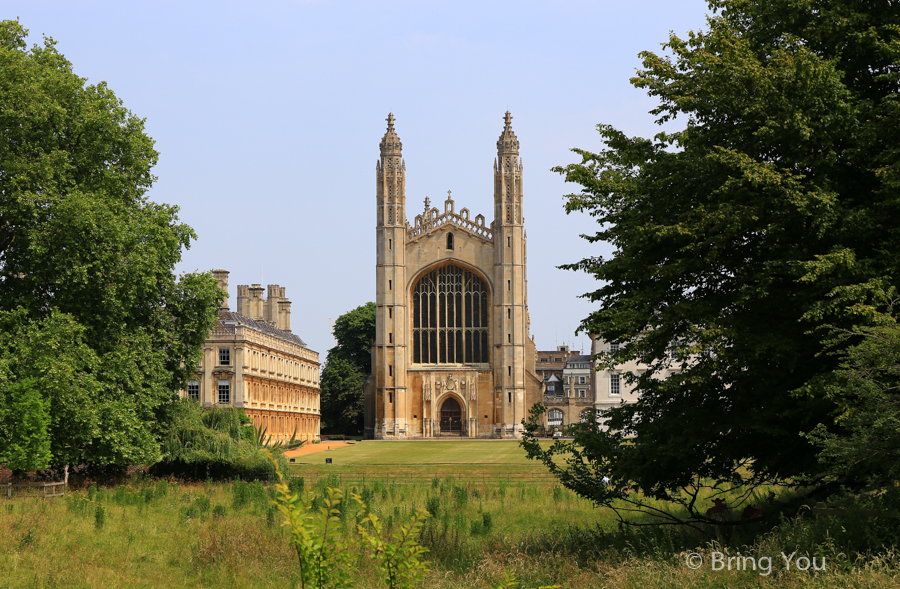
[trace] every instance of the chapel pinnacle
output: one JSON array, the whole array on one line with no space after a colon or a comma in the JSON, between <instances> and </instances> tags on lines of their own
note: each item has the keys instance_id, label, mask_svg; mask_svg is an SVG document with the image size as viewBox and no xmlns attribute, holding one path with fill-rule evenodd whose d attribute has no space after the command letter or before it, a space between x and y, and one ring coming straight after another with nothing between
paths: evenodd
<instances>
[{"instance_id":1,"label":"chapel pinnacle","mask_svg":"<svg viewBox=\"0 0 900 589\"><path fill-rule=\"evenodd\" d=\"M394 127L395 118L392 112L390 112L386 120L388 124L386 132L380 144L381 156L399 156L401 153L402 145L397 134L396 133Z\"/></svg>"},{"instance_id":2,"label":"chapel pinnacle","mask_svg":"<svg viewBox=\"0 0 900 589\"><path fill-rule=\"evenodd\" d=\"M518 155L519 144L516 136L512 129L511 124L512 117L511 113L507 110L504 116L504 128L497 143L498 154L502 156L505 155Z\"/></svg>"}]
</instances>

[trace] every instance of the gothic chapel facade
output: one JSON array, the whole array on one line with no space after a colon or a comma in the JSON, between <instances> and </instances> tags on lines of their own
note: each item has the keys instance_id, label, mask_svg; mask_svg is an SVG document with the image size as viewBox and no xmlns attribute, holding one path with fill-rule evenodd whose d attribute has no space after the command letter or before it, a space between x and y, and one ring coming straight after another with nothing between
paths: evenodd
<instances>
[{"instance_id":1,"label":"gothic chapel facade","mask_svg":"<svg viewBox=\"0 0 900 589\"><path fill-rule=\"evenodd\" d=\"M526 269L526 239L523 221L523 184L519 145L507 111L494 166L494 219L488 226L483 215L471 216L467 207L457 211L449 193L441 211L425 199L425 211L415 217L412 227L406 219L405 168L393 115L389 113L387 130L380 144L380 159L376 165L377 201L376 339L373 346L373 369L365 388L365 431L367 438L384 439L433 438L443 436L478 438L519 438L528 409L542 398L542 383L535 373L535 345L529 334Z\"/></svg>"}]
</instances>

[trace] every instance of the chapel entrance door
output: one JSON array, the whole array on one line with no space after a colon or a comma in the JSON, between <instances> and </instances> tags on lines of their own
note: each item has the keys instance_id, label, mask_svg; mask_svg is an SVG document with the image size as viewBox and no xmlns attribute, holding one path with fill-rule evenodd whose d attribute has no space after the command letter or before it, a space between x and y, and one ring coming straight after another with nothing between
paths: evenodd
<instances>
[{"instance_id":1,"label":"chapel entrance door","mask_svg":"<svg viewBox=\"0 0 900 589\"><path fill-rule=\"evenodd\" d=\"M442 405L440 411L440 430L439 434L443 436L461 436L463 433L462 409L456 399L449 397Z\"/></svg>"}]
</instances>

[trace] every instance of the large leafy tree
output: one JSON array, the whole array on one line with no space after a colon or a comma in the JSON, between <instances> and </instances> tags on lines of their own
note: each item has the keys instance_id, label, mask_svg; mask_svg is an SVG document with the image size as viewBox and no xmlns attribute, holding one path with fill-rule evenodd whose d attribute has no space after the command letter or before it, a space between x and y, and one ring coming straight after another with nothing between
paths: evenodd
<instances>
[{"instance_id":1,"label":"large leafy tree","mask_svg":"<svg viewBox=\"0 0 900 589\"><path fill-rule=\"evenodd\" d=\"M789 480L817 485L839 482L823 472L816 447L805 434L820 424L839 435L834 397L825 391L840 361L841 345L824 354L825 326L846 330L885 308L888 290L898 282L900 195L900 5L894 2L795 0L711 0L706 30L680 38L672 33L663 54L642 53L643 67L631 81L660 101L654 112L660 123L685 122L681 130L661 133L650 139L631 137L605 124L597 127L607 148L596 153L575 149L583 161L557 170L583 190L567 197L567 211L590 213L601 226L587 241L612 244L613 255L589 257L569 267L589 272L602 283L586 297L599 305L580 328L621 344L618 352L604 359L611 366L632 358L648 364L647 372L629 377L641 392L640 402L608 411L609 432L594 434L589 426L578 427L579 466L564 474L567 484L602 503L631 489L671 499L679 489L696 489L702 480L735 483ZM597 478L609 474L619 485L597 485ZM687 500L694 515L699 506Z\"/></svg>"},{"instance_id":2,"label":"large leafy tree","mask_svg":"<svg viewBox=\"0 0 900 589\"><path fill-rule=\"evenodd\" d=\"M337 342L336 346L329 350L327 359L323 369L320 383L321 397L320 407L324 432L345 433L363 432L363 391L366 379L371 371L371 347L375 337L376 308L374 303L370 302L340 316L334 323L334 335Z\"/></svg>"},{"instance_id":3,"label":"large leafy tree","mask_svg":"<svg viewBox=\"0 0 900 589\"><path fill-rule=\"evenodd\" d=\"M28 32L15 21L0 22L0 323L0 377L8 407L24 406L48 412L49 423L33 418L31 432L46 431L50 454L37 462L63 464L84 462L121 464L153 461L160 456L158 436L167 406L199 359L200 347L215 319L215 312L222 295L210 274L173 275L174 266L195 235L190 227L177 221L177 207L153 203L145 196L155 179L151 172L158 155L139 118L130 113L103 82L92 86L73 72L72 65L56 49L52 38L28 49L24 40ZM32 438L30 448L45 448ZM6 433L24 430L4 427Z\"/></svg>"}]
</instances>

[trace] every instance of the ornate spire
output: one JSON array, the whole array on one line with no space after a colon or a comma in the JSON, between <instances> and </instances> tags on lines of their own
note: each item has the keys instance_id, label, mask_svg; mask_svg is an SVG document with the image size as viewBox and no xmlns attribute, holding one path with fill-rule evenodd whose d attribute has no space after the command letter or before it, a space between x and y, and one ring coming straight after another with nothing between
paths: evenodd
<instances>
[{"instance_id":1,"label":"ornate spire","mask_svg":"<svg viewBox=\"0 0 900 589\"><path fill-rule=\"evenodd\" d=\"M512 117L509 111L506 111L504 118L505 125L503 130L497 143L498 155L502 156L507 155L518 155L519 144L515 134L512 129L511 124Z\"/></svg>"},{"instance_id":2,"label":"ornate spire","mask_svg":"<svg viewBox=\"0 0 900 589\"><path fill-rule=\"evenodd\" d=\"M400 156L401 154L402 145L394 129L395 116L390 112L386 120L388 124L386 132L380 144L380 152L382 157L389 156Z\"/></svg>"}]
</instances>

